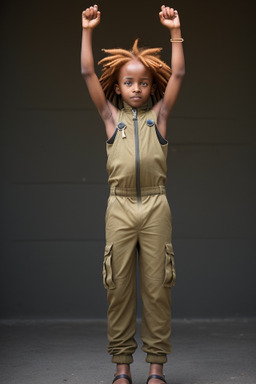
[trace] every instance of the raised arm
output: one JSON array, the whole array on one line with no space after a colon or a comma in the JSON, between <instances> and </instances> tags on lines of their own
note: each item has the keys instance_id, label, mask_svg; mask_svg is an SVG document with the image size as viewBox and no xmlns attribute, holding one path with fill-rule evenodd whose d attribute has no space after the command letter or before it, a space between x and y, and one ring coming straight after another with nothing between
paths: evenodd
<instances>
[{"instance_id":1,"label":"raised arm","mask_svg":"<svg viewBox=\"0 0 256 384\"><path fill-rule=\"evenodd\" d=\"M183 41L181 34L180 23L178 12L172 8L162 6L159 15L161 23L169 29L171 37L172 51L172 55L171 64L172 74L168 82L163 99L159 102L158 111L158 128L165 138L166 124L167 120L176 101L179 93L183 78L185 74L185 64L182 41Z\"/></svg>"},{"instance_id":2,"label":"raised arm","mask_svg":"<svg viewBox=\"0 0 256 384\"><path fill-rule=\"evenodd\" d=\"M105 124L108 138L112 135L115 125L115 109L110 102L108 102L106 98L98 78L95 72L94 66L94 62L92 46L93 30L95 27L99 25L101 15L97 5L95 5L88 8L82 12L82 33L81 56L81 73L84 79L91 97Z\"/></svg>"}]
</instances>

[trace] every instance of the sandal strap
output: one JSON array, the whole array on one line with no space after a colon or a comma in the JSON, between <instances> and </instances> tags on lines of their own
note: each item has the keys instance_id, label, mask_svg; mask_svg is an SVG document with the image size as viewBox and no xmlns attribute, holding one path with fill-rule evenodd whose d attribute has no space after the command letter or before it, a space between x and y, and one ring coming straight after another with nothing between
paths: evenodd
<instances>
[{"instance_id":1,"label":"sandal strap","mask_svg":"<svg viewBox=\"0 0 256 384\"><path fill-rule=\"evenodd\" d=\"M158 379L162 381L167 384L167 383L164 377L158 375L152 374L154 375L149 376L147 380L146 384L148 384L150 380L154 378L157 379Z\"/></svg>"},{"instance_id":2,"label":"sandal strap","mask_svg":"<svg viewBox=\"0 0 256 384\"><path fill-rule=\"evenodd\" d=\"M112 383L112 384L117 380L123 378L127 380L128 380L129 384L132 384L132 380L131 379L128 375L124 374L122 374L115 376L115 377Z\"/></svg>"}]
</instances>

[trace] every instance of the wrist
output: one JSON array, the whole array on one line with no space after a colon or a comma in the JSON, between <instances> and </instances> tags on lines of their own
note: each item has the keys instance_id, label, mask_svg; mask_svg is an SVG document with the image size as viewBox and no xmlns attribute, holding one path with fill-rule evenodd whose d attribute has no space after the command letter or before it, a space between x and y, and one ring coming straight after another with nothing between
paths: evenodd
<instances>
[{"instance_id":1,"label":"wrist","mask_svg":"<svg viewBox=\"0 0 256 384\"><path fill-rule=\"evenodd\" d=\"M83 34L85 34L87 36L92 36L93 34L93 28L83 27L82 32L83 30Z\"/></svg>"},{"instance_id":2,"label":"wrist","mask_svg":"<svg viewBox=\"0 0 256 384\"><path fill-rule=\"evenodd\" d=\"M171 38L175 39L173 38L181 38L181 31L180 27L178 28L174 28L170 29L170 32Z\"/></svg>"}]
</instances>

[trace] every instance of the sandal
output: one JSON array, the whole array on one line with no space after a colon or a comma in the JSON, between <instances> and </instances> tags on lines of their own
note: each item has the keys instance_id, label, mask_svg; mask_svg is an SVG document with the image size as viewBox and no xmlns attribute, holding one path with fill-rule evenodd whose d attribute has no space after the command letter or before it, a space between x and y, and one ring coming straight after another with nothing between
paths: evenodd
<instances>
[{"instance_id":1,"label":"sandal","mask_svg":"<svg viewBox=\"0 0 256 384\"><path fill-rule=\"evenodd\" d=\"M124 374L122 374L115 376L115 377L112 383L112 384L117 380L122 378L126 379L129 383L130 384L132 384L132 380L131 379L128 375Z\"/></svg>"},{"instance_id":2,"label":"sandal","mask_svg":"<svg viewBox=\"0 0 256 384\"><path fill-rule=\"evenodd\" d=\"M154 375L150 375L147 380L146 384L148 384L150 380L154 378L157 379L161 380L162 381L167 384L167 383L164 377L158 375L152 374Z\"/></svg>"}]
</instances>

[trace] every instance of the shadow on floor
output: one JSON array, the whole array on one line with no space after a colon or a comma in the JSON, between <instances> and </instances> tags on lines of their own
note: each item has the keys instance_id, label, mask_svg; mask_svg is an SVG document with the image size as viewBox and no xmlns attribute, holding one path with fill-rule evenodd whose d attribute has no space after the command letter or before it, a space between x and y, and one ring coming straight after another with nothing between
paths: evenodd
<instances>
[{"instance_id":1,"label":"shadow on floor","mask_svg":"<svg viewBox=\"0 0 256 384\"><path fill-rule=\"evenodd\" d=\"M0 325L0 384L112 384L115 366L111 363L106 351L107 337L107 326L105 321L101 320L14 320L1 320ZM172 342L173 352L169 357L165 369L166 378L169 384L256 384L255 358L256 354L256 319L230 319L226 320L173 320ZM145 384L148 373L148 365L145 361L145 355L139 347L134 356L132 367L133 384ZM139 330L140 322L138 322L138 331L137 340L140 346Z\"/></svg>"}]
</instances>

